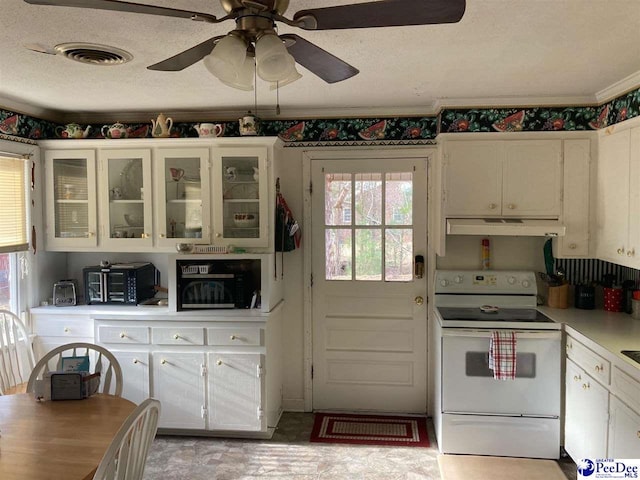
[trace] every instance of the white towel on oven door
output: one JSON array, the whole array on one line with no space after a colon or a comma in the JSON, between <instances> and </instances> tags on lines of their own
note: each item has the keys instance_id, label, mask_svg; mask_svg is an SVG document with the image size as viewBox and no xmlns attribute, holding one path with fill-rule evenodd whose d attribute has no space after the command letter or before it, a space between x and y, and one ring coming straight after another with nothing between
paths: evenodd
<instances>
[{"instance_id":1,"label":"white towel on oven door","mask_svg":"<svg viewBox=\"0 0 640 480\"><path fill-rule=\"evenodd\" d=\"M516 333L512 331L493 331L491 335L489 350L489 368L493 371L494 379L505 380L514 380L516 377Z\"/></svg>"}]
</instances>

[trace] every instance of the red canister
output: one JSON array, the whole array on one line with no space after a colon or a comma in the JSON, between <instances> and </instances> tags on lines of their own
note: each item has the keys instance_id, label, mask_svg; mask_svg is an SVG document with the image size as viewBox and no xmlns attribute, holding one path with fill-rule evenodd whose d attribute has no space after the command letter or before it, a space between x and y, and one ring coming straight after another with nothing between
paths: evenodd
<instances>
[{"instance_id":1,"label":"red canister","mask_svg":"<svg viewBox=\"0 0 640 480\"><path fill-rule=\"evenodd\" d=\"M612 312L622 312L622 301L623 293L622 288L618 287L610 288L605 287L603 290L604 292L604 310Z\"/></svg>"}]
</instances>

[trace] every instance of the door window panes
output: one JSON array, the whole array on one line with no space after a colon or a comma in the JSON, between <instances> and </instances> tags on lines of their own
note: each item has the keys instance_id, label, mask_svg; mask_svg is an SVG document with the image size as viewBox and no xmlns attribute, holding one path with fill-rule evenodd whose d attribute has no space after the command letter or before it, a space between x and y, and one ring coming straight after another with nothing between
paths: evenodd
<instances>
[{"instance_id":1,"label":"door window panes","mask_svg":"<svg viewBox=\"0 0 640 480\"><path fill-rule=\"evenodd\" d=\"M352 229L326 229L325 234L326 262L326 280L352 280Z\"/></svg>"},{"instance_id":2,"label":"door window panes","mask_svg":"<svg viewBox=\"0 0 640 480\"><path fill-rule=\"evenodd\" d=\"M409 282L413 277L413 172L371 172L367 173L326 173L324 190L325 196L325 259L327 280L392 281Z\"/></svg>"}]
</instances>

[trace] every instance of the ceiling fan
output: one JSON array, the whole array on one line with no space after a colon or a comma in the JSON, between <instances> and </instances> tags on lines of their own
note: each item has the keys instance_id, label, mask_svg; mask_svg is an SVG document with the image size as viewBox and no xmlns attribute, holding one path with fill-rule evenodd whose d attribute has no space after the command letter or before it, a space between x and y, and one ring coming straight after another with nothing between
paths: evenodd
<instances>
[{"instance_id":1,"label":"ceiling fan","mask_svg":"<svg viewBox=\"0 0 640 480\"><path fill-rule=\"evenodd\" d=\"M233 75L240 75L243 61L250 57L255 58L258 64L258 72L263 79L287 80L286 76L294 72L296 62L328 83L343 81L357 74L359 70L314 44L295 34L277 35L276 21L306 30L323 30L454 23L462 19L466 6L466 0L382 0L362 3L302 10L295 13L292 19L284 17L290 0L219 0L227 15L218 18L212 14L135 3L118 0L23 0L29 4L86 8L176 17L209 23L218 23L234 19L237 27L228 34L214 37L147 68L160 71L179 71L205 58L205 65L225 83L242 88L229 82L227 69L220 76L214 69L220 66L220 58L236 63ZM279 60L270 65L280 72L260 72L261 62L267 70L269 65L259 57L267 58L263 52L268 47L281 48L285 56L268 58ZM235 59L230 52L243 48L247 58ZM284 67L289 68L288 73L282 73Z\"/></svg>"}]
</instances>

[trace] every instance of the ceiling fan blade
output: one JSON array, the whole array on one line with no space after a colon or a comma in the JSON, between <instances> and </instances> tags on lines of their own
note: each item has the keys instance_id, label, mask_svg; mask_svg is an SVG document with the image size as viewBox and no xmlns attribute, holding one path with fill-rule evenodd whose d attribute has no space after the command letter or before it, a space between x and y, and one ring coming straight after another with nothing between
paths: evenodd
<instances>
[{"instance_id":1,"label":"ceiling fan blade","mask_svg":"<svg viewBox=\"0 0 640 480\"><path fill-rule=\"evenodd\" d=\"M344 29L359 28L454 23L459 21L465 12L466 0L382 0L371 2L340 6L302 10L295 14L293 19L302 29L313 30Z\"/></svg>"},{"instance_id":2,"label":"ceiling fan blade","mask_svg":"<svg viewBox=\"0 0 640 480\"><path fill-rule=\"evenodd\" d=\"M165 71L179 71L184 69L199 61L212 51L218 39L223 38L224 35L211 38L189 49L175 55L163 61L147 67L148 70Z\"/></svg>"},{"instance_id":3,"label":"ceiling fan blade","mask_svg":"<svg viewBox=\"0 0 640 480\"><path fill-rule=\"evenodd\" d=\"M289 52L298 63L328 83L334 83L345 80L359 73L359 70L314 44L295 34L286 34L279 37L284 40Z\"/></svg>"},{"instance_id":4,"label":"ceiling fan blade","mask_svg":"<svg viewBox=\"0 0 640 480\"><path fill-rule=\"evenodd\" d=\"M135 13L140 13L183 18L204 21L210 23L217 23L227 19L228 17L218 19L213 15L202 13L140 4L116 0L23 0L27 3L37 5L42 5L72 7L106 10Z\"/></svg>"}]
</instances>

